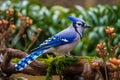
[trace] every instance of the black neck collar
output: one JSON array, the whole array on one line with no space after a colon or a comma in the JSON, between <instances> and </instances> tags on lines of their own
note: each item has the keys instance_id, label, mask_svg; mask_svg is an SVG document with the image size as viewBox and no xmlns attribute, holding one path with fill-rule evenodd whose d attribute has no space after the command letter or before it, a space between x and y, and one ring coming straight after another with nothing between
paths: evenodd
<instances>
[{"instance_id":1,"label":"black neck collar","mask_svg":"<svg viewBox=\"0 0 120 80\"><path fill-rule=\"evenodd\" d=\"M77 29L76 25L77 24L73 23L73 26L75 30L79 35L82 40L82 36Z\"/></svg>"}]
</instances>

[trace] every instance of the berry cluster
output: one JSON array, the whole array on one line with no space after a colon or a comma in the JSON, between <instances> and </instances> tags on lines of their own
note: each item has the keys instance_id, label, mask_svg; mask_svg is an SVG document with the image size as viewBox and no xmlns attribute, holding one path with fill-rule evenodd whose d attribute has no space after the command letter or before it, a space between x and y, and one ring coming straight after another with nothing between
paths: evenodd
<instances>
[{"instance_id":1,"label":"berry cluster","mask_svg":"<svg viewBox=\"0 0 120 80\"><path fill-rule=\"evenodd\" d=\"M32 27L30 26L33 24L33 20L29 17L28 16L24 16L21 12L18 12L12 8L11 8L7 10L5 16L1 19L0 20L0 45L1 49L4 48L9 47L13 47L18 43L19 39L20 39L22 38L25 42L25 50L29 50L31 46L32 46L39 36L42 30L41 28L38 28L37 31L33 31ZM31 38L28 39L28 35L32 36L31 37ZM29 31L30 34L26 33L26 31ZM28 40L32 42L30 43L29 45Z\"/></svg>"},{"instance_id":2,"label":"berry cluster","mask_svg":"<svg viewBox=\"0 0 120 80\"><path fill-rule=\"evenodd\" d=\"M111 37L115 37L116 35L115 31L114 33L114 28L110 27L107 27L105 31L106 31L107 34Z\"/></svg>"},{"instance_id":3,"label":"berry cluster","mask_svg":"<svg viewBox=\"0 0 120 80\"><path fill-rule=\"evenodd\" d=\"M96 49L96 51L98 54L102 59L104 64L103 63L104 67L104 68L106 80L108 80L108 75L111 75L112 78L116 80L116 78L118 78L116 75L118 74L117 70L118 71L120 67L120 59L117 59L116 56L115 52L118 47L118 45L114 45L113 46L112 41L116 35L115 31L113 27L107 27L105 30L105 31L108 36L108 42L104 43L106 42L104 42L97 44ZM92 68L97 70L99 74L101 77L101 79L103 79L103 75L101 74L100 69L99 69L101 64L100 63L100 62L93 61L91 65ZM108 74L108 68L110 71L113 71Z\"/></svg>"},{"instance_id":4,"label":"berry cluster","mask_svg":"<svg viewBox=\"0 0 120 80\"><path fill-rule=\"evenodd\" d=\"M104 42L105 43L101 43L97 44L97 48L96 51L101 57L106 57L108 54L106 50L107 48L106 47L106 43Z\"/></svg>"},{"instance_id":5,"label":"berry cluster","mask_svg":"<svg viewBox=\"0 0 120 80\"><path fill-rule=\"evenodd\" d=\"M120 59L118 59L114 57L113 58L109 58L109 62L111 62L107 64L111 70L118 70L120 67Z\"/></svg>"}]
</instances>

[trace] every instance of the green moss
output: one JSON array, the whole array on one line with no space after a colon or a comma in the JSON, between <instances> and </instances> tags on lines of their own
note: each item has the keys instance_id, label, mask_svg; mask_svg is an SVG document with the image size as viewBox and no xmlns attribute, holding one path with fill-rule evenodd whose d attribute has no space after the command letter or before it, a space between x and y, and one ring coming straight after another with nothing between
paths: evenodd
<instances>
[{"instance_id":1,"label":"green moss","mask_svg":"<svg viewBox=\"0 0 120 80\"><path fill-rule=\"evenodd\" d=\"M47 60L43 60L46 62L47 62L48 66L46 77L46 80L52 80L52 71L57 71L55 72L59 75L61 75L62 72L65 67L71 65L71 64L76 62L80 59L76 58L75 58L71 56L64 57L62 56L57 56L54 58L49 56Z\"/></svg>"},{"instance_id":2,"label":"green moss","mask_svg":"<svg viewBox=\"0 0 120 80\"><path fill-rule=\"evenodd\" d=\"M68 56L67 57L61 56L51 57L53 56L48 56L48 59L44 59L40 58L37 60L43 61L48 64L48 67L46 76L46 80L52 80L52 71L57 71L55 72L59 75L62 75L62 70L63 72L64 68L70 65L79 61L80 60L84 60L84 62L89 63L93 60L96 59L102 59L97 57L82 56L78 57Z\"/></svg>"},{"instance_id":3,"label":"green moss","mask_svg":"<svg viewBox=\"0 0 120 80\"><path fill-rule=\"evenodd\" d=\"M93 56L81 56L80 55L79 60L83 60L87 63L89 63L96 59L98 60L102 60L103 59L95 56L91 57Z\"/></svg>"},{"instance_id":4,"label":"green moss","mask_svg":"<svg viewBox=\"0 0 120 80\"><path fill-rule=\"evenodd\" d=\"M16 63L20 61L22 59L14 58L11 60L11 62Z\"/></svg>"}]
</instances>

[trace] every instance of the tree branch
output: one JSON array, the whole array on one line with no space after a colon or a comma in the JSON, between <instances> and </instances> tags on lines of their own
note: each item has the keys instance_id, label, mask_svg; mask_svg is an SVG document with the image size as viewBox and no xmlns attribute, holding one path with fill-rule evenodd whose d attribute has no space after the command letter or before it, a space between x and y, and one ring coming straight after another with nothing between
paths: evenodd
<instances>
[{"instance_id":1,"label":"tree branch","mask_svg":"<svg viewBox=\"0 0 120 80\"><path fill-rule=\"evenodd\" d=\"M16 71L15 66L16 63L11 62L11 59L14 58L20 58L20 59L28 55L27 54L27 53L24 52L19 50L10 48L8 48L0 50L0 52L3 56L4 54L4 56L3 60L0 60L1 61L0 63L0 67L2 71L2 73L5 73L7 78L9 76L12 74L21 73L32 75L46 75L47 70L48 66L47 64L39 61L34 61L29 65L27 67L20 71ZM82 77L86 80L88 79L91 80L97 80L98 78L98 74L99 76L98 70L100 71L103 76L103 78L105 77L104 74L104 64L102 60L96 60L98 59L91 61L93 62L97 62L99 65L99 69L97 69L91 67L91 63L85 63L84 60L81 60L77 63L75 63L69 66L65 67L66 68L62 71L62 75L71 77L74 76ZM110 65L112 65L112 63L108 62L106 62L109 75L107 75L111 77L109 78L113 77L110 75L114 72L112 71L116 71L117 70L113 70ZM55 75L57 74L54 70L52 74ZM109 73L110 72L112 73Z\"/></svg>"}]
</instances>

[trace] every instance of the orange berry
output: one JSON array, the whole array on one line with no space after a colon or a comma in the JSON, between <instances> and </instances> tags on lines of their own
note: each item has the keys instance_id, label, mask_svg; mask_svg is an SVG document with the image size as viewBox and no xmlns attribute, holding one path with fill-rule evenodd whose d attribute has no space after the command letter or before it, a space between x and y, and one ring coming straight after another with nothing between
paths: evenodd
<instances>
[{"instance_id":1,"label":"orange berry","mask_svg":"<svg viewBox=\"0 0 120 80\"><path fill-rule=\"evenodd\" d=\"M29 21L30 26L31 25L33 24L33 20L31 18Z\"/></svg>"},{"instance_id":2,"label":"orange berry","mask_svg":"<svg viewBox=\"0 0 120 80\"><path fill-rule=\"evenodd\" d=\"M27 18L26 23L30 24L29 23L29 20Z\"/></svg>"},{"instance_id":3,"label":"orange berry","mask_svg":"<svg viewBox=\"0 0 120 80\"><path fill-rule=\"evenodd\" d=\"M9 9L9 14L12 14L10 15L14 14L14 9L12 8Z\"/></svg>"},{"instance_id":4,"label":"orange berry","mask_svg":"<svg viewBox=\"0 0 120 80\"><path fill-rule=\"evenodd\" d=\"M3 22L6 24L8 24L8 21L6 20Z\"/></svg>"},{"instance_id":5,"label":"orange berry","mask_svg":"<svg viewBox=\"0 0 120 80\"><path fill-rule=\"evenodd\" d=\"M104 47L104 51L105 50L108 48Z\"/></svg>"},{"instance_id":6,"label":"orange berry","mask_svg":"<svg viewBox=\"0 0 120 80\"><path fill-rule=\"evenodd\" d=\"M102 43L103 46L107 46L106 45L105 41L104 43Z\"/></svg>"},{"instance_id":7,"label":"orange berry","mask_svg":"<svg viewBox=\"0 0 120 80\"><path fill-rule=\"evenodd\" d=\"M2 23L5 24L5 20L3 19L2 18Z\"/></svg>"},{"instance_id":8,"label":"orange berry","mask_svg":"<svg viewBox=\"0 0 120 80\"><path fill-rule=\"evenodd\" d=\"M16 26L13 24L11 24L10 27L13 31L14 30L16 29Z\"/></svg>"},{"instance_id":9,"label":"orange berry","mask_svg":"<svg viewBox=\"0 0 120 80\"><path fill-rule=\"evenodd\" d=\"M1 26L2 22L0 19L0 24Z\"/></svg>"},{"instance_id":10,"label":"orange berry","mask_svg":"<svg viewBox=\"0 0 120 80\"><path fill-rule=\"evenodd\" d=\"M28 20L31 18L27 17L24 19Z\"/></svg>"},{"instance_id":11,"label":"orange berry","mask_svg":"<svg viewBox=\"0 0 120 80\"><path fill-rule=\"evenodd\" d=\"M30 24L29 23L30 18L29 17L25 17L25 18L26 23Z\"/></svg>"},{"instance_id":12,"label":"orange berry","mask_svg":"<svg viewBox=\"0 0 120 80\"><path fill-rule=\"evenodd\" d=\"M7 9L6 14L9 14L9 11Z\"/></svg>"},{"instance_id":13,"label":"orange berry","mask_svg":"<svg viewBox=\"0 0 120 80\"><path fill-rule=\"evenodd\" d=\"M97 62L94 62L91 64L92 68L98 69L99 67Z\"/></svg>"},{"instance_id":14,"label":"orange berry","mask_svg":"<svg viewBox=\"0 0 120 80\"><path fill-rule=\"evenodd\" d=\"M110 30L108 29L105 30L107 34L110 34Z\"/></svg>"},{"instance_id":15,"label":"orange berry","mask_svg":"<svg viewBox=\"0 0 120 80\"><path fill-rule=\"evenodd\" d=\"M114 64L118 64L118 62L116 58L109 58L109 61Z\"/></svg>"},{"instance_id":16,"label":"orange berry","mask_svg":"<svg viewBox=\"0 0 120 80\"><path fill-rule=\"evenodd\" d=\"M110 63L112 59L113 58L109 58Z\"/></svg>"},{"instance_id":17,"label":"orange berry","mask_svg":"<svg viewBox=\"0 0 120 80\"><path fill-rule=\"evenodd\" d=\"M101 45L99 44L97 44L98 49Z\"/></svg>"},{"instance_id":18,"label":"orange berry","mask_svg":"<svg viewBox=\"0 0 120 80\"><path fill-rule=\"evenodd\" d=\"M101 51L97 48L96 51L98 53Z\"/></svg>"},{"instance_id":19,"label":"orange berry","mask_svg":"<svg viewBox=\"0 0 120 80\"><path fill-rule=\"evenodd\" d=\"M99 48L102 48L103 47L101 43L97 44L98 49Z\"/></svg>"},{"instance_id":20,"label":"orange berry","mask_svg":"<svg viewBox=\"0 0 120 80\"><path fill-rule=\"evenodd\" d=\"M107 27L105 31L106 31L107 34L110 34L114 32L114 28Z\"/></svg>"},{"instance_id":21,"label":"orange berry","mask_svg":"<svg viewBox=\"0 0 120 80\"><path fill-rule=\"evenodd\" d=\"M116 35L116 33L112 33L112 37L115 37Z\"/></svg>"},{"instance_id":22,"label":"orange berry","mask_svg":"<svg viewBox=\"0 0 120 80\"><path fill-rule=\"evenodd\" d=\"M113 33L114 32L114 28L110 28L110 32Z\"/></svg>"},{"instance_id":23,"label":"orange berry","mask_svg":"<svg viewBox=\"0 0 120 80\"><path fill-rule=\"evenodd\" d=\"M96 45L98 46L97 47L101 49L103 49L106 45L106 43L100 43Z\"/></svg>"},{"instance_id":24,"label":"orange berry","mask_svg":"<svg viewBox=\"0 0 120 80\"><path fill-rule=\"evenodd\" d=\"M39 33L40 32L43 30L40 28L37 29Z\"/></svg>"},{"instance_id":25,"label":"orange berry","mask_svg":"<svg viewBox=\"0 0 120 80\"><path fill-rule=\"evenodd\" d=\"M8 21L3 19L2 20L3 25L4 24L8 24Z\"/></svg>"},{"instance_id":26,"label":"orange berry","mask_svg":"<svg viewBox=\"0 0 120 80\"><path fill-rule=\"evenodd\" d=\"M118 58L117 63L120 64L120 59L119 60Z\"/></svg>"},{"instance_id":27,"label":"orange berry","mask_svg":"<svg viewBox=\"0 0 120 80\"><path fill-rule=\"evenodd\" d=\"M22 18L23 17L22 13L18 12L18 14L17 14L19 18Z\"/></svg>"}]
</instances>

